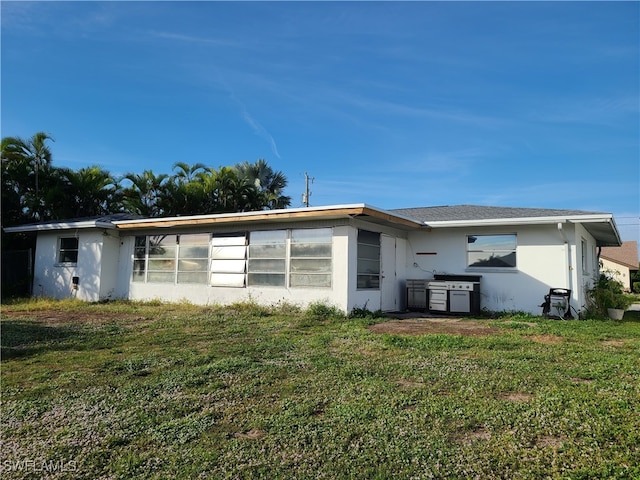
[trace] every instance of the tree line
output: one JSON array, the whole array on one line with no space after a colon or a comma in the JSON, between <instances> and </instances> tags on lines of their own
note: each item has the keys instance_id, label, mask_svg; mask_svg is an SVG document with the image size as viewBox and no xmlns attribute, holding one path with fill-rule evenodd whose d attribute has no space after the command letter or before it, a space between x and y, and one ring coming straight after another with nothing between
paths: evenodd
<instances>
[{"instance_id":1,"label":"tree line","mask_svg":"<svg viewBox=\"0 0 640 480\"><path fill-rule=\"evenodd\" d=\"M96 165L76 170L53 166L50 142L54 140L46 132L38 132L29 138L4 137L1 145L2 227L42 221L98 216L121 213L152 217L253 211L288 207L292 199L283 193L288 181L282 172L273 170L264 159L216 168L209 167L202 163L189 164L184 162L175 163L171 174L156 174L151 169L138 173L130 173L117 177Z\"/></svg>"}]
</instances>

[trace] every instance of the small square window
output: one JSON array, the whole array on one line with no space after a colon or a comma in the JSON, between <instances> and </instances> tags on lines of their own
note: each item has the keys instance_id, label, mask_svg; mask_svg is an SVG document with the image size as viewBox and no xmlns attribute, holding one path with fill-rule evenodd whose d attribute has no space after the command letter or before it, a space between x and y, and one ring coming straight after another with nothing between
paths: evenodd
<instances>
[{"instance_id":1,"label":"small square window","mask_svg":"<svg viewBox=\"0 0 640 480\"><path fill-rule=\"evenodd\" d=\"M59 239L58 263L77 263L78 255L78 250L79 242L77 237L63 237Z\"/></svg>"}]
</instances>

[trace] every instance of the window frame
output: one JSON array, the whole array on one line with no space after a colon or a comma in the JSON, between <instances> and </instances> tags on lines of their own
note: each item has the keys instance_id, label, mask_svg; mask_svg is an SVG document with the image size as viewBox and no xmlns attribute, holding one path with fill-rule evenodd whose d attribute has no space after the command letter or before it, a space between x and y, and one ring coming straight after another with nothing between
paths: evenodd
<instances>
[{"instance_id":1,"label":"window frame","mask_svg":"<svg viewBox=\"0 0 640 480\"><path fill-rule=\"evenodd\" d=\"M333 227L312 227L308 228L289 229L287 268L287 285L291 288L303 288L326 289L332 288L333 282ZM329 252L329 256L318 255L304 255L294 254L294 246L303 246L301 245L314 246L328 246ZM321 263L328 262L328 270L320 271L316 269L302 268L295 270L294 264L298 263L302 264L314 261ZM318 279L322 277L327 279L324 284L315 284L312 282L293 284L292 278L303 278L305 275L308 281L313 278ZM324 231L325 233L310 238L301 238L299 242L295 237L299 234L304 237L304 233L312 232L313 231Z\"/></svg>"},{"instance_id":2,"label":"window frame","mask_svg":"<svg viewBox=\"0 0 640 480\"><path fill-rule=\"evenodd\" d=\"M247 288L248 240L247 232L239 232L241 233L221 234L212 234L210 241L209 273L208 286L215 288ZM229 262L232 261L242 263L242 272L227 268L219 268L218 262ZM231 255L217 255L216 249L221 250L230 250L240 251L240 246L242 249L242 254L235 253ZM241 282L235 281L235 283L230 281L224 282L217 280L224 278L241 278Z\"/></svg>"},{"instance_id":3,"label":"window frame","mask_svg":"<svg viewBox=\"0 0 640 480\"><path fill-rule=\"evenodd\" d=\"M178 285L203 285L215 288L303 288L330 289L333 285L333 227L294 228L246 231L229 233L185 233L149 234L134 236L131 275L131 283ZM180 262L188 258L180 255L184 246L181 237L208 235L206 270L193 270L207 275L204 282L180 281L180 273L191 273L181 269ZM152 252L156 244L165 251ZM205 257L193 257L200 263ZM298 283L291 281L295 276L299 279ZM200 243L189 246L205 246Z\"/></svg>"},{"instance_id":4,"label":"window frame","mask_svg":"<svg viewBox=\"0 0 640 480\"><path fill-rule=\"evenodd\" d=\"M588 257L590 252L588 250L588 244L587 240L583 237L581 237L581 258L582 276L588 276L590 272L588 271L589 265L589 259Z\"/></svg>"},{"instance_id":5,"label":"window frame","mask_svg":"<svg viewBox=\"0 0 640 480\"><path fill-rule=\"evenodd\" d=\"M382 248L381 233L363 229L358 229L357 233L356 274L356 289L360 290L377 291L381 290L382 254ZM377 261L377 272L367 272L361 271L361 262L374 262ZM360 246L364 247L377 249L377 258L364 256L364 249ZM377 235L377 244L363 241L365 236L364 233ZM361 286L361 281L365 280L365 284L367 278L371 280L376 279L370 286ZM361 232L363 238L361 239Z\"/></svg>"},{"instance_id":6,"label":"window frame","mask_svg":"<svg viewBox=\"0 0 640 480\"><path fill-rule=\"evenodd\" d=\"M517 253L518 247L518 242L517 233L512 232L508 233L466 234L465 239L466 269L474 271L484 270L495 272L510 272L517 271L518 267ZM477 244L474 242L470 242L470 238L483 238L487 239L492 237L495 238L502 238L504 241L495 241L489 244L491 248L487 247L471 249L470 246ZM489 261L493 258L506 258L513 253L513 265L503 264L505 265L475 264L481 261ZM503 252L507 254L497 257L491 256L487 259L480 258L472 261L472 254L494 254L498 252ZM513 248L495 248L506 240L513 243ZM478 243L477 245L482 245L482 243Z\"/></svg>"},{"instance_id":7,"label":"window frame","mask_svg":"<svg viewBox=\"0 0 640 480\"><path fill-rule=\"evenodd\" d=\"M247 257L247 278L246 283L248 287L287 288L288 254L288 245L289 229L275 229L273 230L260 230L250 231L249 234ZM267 279L276 277L281 277L281 282L275 283L270 283L266 281L262 283L254 281L260 279ZM265 249L265 254L257 254L261 247L271 247L272 253L267 252L270 249ZM274 265L281 264L283 268L276 270L269 267L269 261ZM266 236L267 240L261 241L255 238L254 237ZM268 240L270 234L274 236L274 240ZM256 265L265 265L263 268Z\"/></svg>"},{"instance_id":8,"label":"window frame","mask_svg":"<svg viewBox=\"0 0 640 480\"><path fill-rule=\"evenodd\" d=\"M57 240L56 265L64 266L71 265L77 265L78 261L79 253L79 237L76 235L72 236L59 236ZM69 252L75 252L75 260L63 260L63 253L67 253ZM68 241L69 240L75 240L75 248L69 248L63 245L64 241Z\"/></svg>"},{"instance_id":9,"label":"window frame","mask_svg":"<svg viewBox=\"0 0 640 480\"><path fill-rule=\"evenodd\" d=\"M211 234L207 233L190 233L186 234L178 234L177 239L176 266L176 272L175 283L181 285L207 285L209 277L210 267ZM201 247L205 252L204 256L199 256L183 255L183 250L185 253L189 249L196 249ZM199 269L189 269L183 267L190 261L202 264L205 266ZM193 276L200 273L203 281L194 281L186 280L189 276ZM206 243L191 243L192 240L199 240L195 237L206 237Z\"/></svg>"}]
</instances>

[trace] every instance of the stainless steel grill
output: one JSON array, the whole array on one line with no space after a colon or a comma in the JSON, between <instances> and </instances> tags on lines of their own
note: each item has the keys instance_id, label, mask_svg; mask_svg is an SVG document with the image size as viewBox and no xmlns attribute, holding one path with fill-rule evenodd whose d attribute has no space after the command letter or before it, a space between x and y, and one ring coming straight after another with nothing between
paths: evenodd
<instances>
[{"instance_id":1,"label":"stainless steel grill","mask_svg":"<svg viewBox=\"0 0 640 480\"><path fill-rule=\"evenodd\" d=\"M436 275L434 279L427 284L428 294L429 311L436 312L468 314L476 313L480 313L480 276L450 275Z\"/></svg>"}]
</instances>

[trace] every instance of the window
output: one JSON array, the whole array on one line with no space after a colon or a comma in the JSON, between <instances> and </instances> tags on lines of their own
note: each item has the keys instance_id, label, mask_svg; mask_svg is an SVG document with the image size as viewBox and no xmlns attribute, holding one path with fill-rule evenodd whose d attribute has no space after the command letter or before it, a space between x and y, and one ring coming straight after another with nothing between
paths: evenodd
<instances>
[{"instance_id":1,"label":"window","mask_svg":"<svg viewBox=\"0 0 640 480\"><path fill-rule=\"evenodd\" d=\"M60 237L59 240L58 263L77 263L78 255L79 243L79 239L76 237Z\"/></svg>"},{"instance_id":2,"label":"window","mask_svg":"<svg viewBox=\"0 0 640 480\"><path fill-rule=\"evenodd\" d=\"M210 284L214 286L245 287L246 257L246 237L243 233L242 235L220 236L213 236L211 244L211 273Z\"/></svg>"},{"instance_id":3,"label":"window","mask_svg":"<svg viewBox=\"0 0 640 480\"><path fill-rule=\"evenodd\" d=\"M177 242L177 235L157 235L148 237L148 243L147 282L170 283L175 283L176 256Z\"/></svg>"},{"instance_id":4,"label":"window","mask_svg":"<svg viewBox=\"0 0 640 480\"><path fill-rule=\"evenodd\" d=\"M357 244L357 289L380 289L380 234L375 232L359 230Z\"/></svg>"},{"instance_id":5,"label":"window","mask_svg":"<svg viewBox=\"0 0 640 480\"><path fill-rule=\"evenodd\" d=\"M145 283L208 284L215 287L276 286L330 288L332 281L332 228L326 228L250 232L248 239L245 232L219 235L201 234L183 234L136 236L134 242L132 282Z\"/></svg>"},{"instance_id":6,"label":"window","mask_svg":"<svg viewBox=\"0 0 640 480\"><path fill-rule=\"evenodd\" d=\"M332 228L322 228L320 229L300 229L291 231L289 278L289 286L294 287L331 287L332 259Z\"/></svg>"},{"instance_id":7,"label":"window","mask_svg":"<svg viewBox=\"0 0 640 480\"><path fill-rule=\"evenodd\" d=\"M587 276L589 272L587 270L588 266L587 253L587 243L585 239L581 237L581 256L582 274Z\"/></svg>"},{"instance_id":8,"label":"window","mask_svg":"<svg viewBox=\"0 0 640 480\"><path fill-rule=\"evenodd\" d=\"M146 260L147 236L135 236L134 251L133 274L132 282L146 282Z\"/></svg>"},{"instance_id":9,"label":"window","mask_svg":"<svg viewBox=\"0 0 640 480\"><path fill-rule=\"evenodd\" d=\"M209 261L209 242L210 238L209 234L194 234L190 235L178 235L178 260L177 283L193 283L206 284L208 275Z\"/></svg>"},{"instance_id":10,"label":"window","mask_svg":"<svg viewBox=\"0 0 640 480\"><path fill-rule=\"evenodd\" d=\"M250 233L248 269L248 284L252 286L285 286L286 266L286 230L276 230L274 231L259 231Z\"/></svg>"},{"instance_id":11,"label":"window","mask_svg":"<svg viewBox=\"0 0 640 480\"><path fill-rule=\"evenodd\" d=\"M467 236L467 247L468 267L474 267L505 268L516 268L516 234L501 234L499 235L471 235Z\"/></svg>"}]
</instances>

